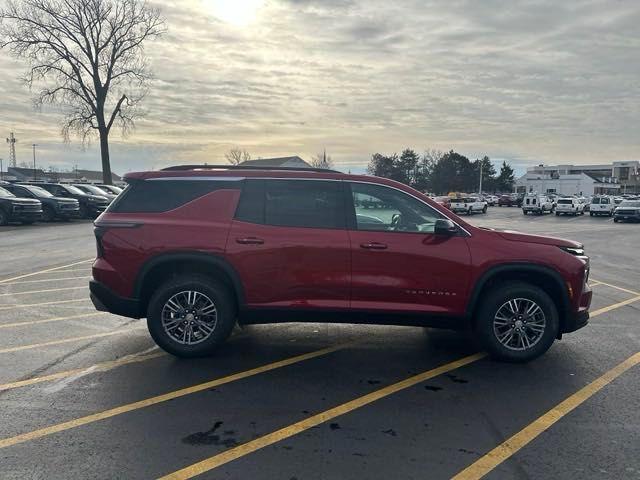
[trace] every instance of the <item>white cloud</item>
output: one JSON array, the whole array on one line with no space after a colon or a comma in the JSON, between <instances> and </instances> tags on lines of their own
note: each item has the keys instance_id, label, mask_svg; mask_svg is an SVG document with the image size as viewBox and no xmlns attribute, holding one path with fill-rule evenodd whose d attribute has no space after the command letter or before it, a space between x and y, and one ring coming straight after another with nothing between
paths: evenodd
<instances>
[{"instance_id":1,"label":"white cloud","mask_svg":"<svg viewBox=\"0 0 640 480\"><path fill-rule=\"evenodd\" d=\"M253 22L243 26L218 20L199 0L155 1L166 17L169 33L161 40L146 47L156 78L145 104L148 115L128 139L112 134L114 171L120 172L181 162L222 161L224 152L233 144L243 145L255 156L298 154L306 158L325 147L344 169L365 165L371 153L400 151L403 147L453 149L472 157L483 155L511 159L519 165L544 162L596 162L640 157L640 40L637 34L640 14L635 2L596 0L565 2L538 0L534 2L455 0L451 1L313 0L271 0L262 5ZM65 146L60 139L57 114L33 111L29 92L16 79L25 67L0 50L0 133L15 131L20 140L19 155L28 158L30 143L46 145L40 154L42 165L72 161L88 168L100 166L96 147L81 151L76 144Z\"/></svg>"}]
</instances>

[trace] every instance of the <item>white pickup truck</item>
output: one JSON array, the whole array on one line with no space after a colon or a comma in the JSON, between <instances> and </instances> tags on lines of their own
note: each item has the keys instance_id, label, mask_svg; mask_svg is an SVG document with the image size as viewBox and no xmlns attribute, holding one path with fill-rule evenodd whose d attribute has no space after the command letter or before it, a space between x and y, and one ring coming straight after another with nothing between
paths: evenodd
<instances>
[{"instance_id":1,"label":"white pickup truck","mask_svg":"<svg viewBox=\"0 0 640 480\"><path fill-rule=\"evenodd\" d=\"M483 213L483 214L487 212L487 202L483 198L479 197L464 197L462 198L455 198L451 199L450 204L450 209L455 213L465 213L471 215L474 213Z\"/></svg>"},{"instance_id":2,"label":"white pickup truck","mask_svg":"<svg viewBox=\"0 0 640 480\"><path fill-rule=\"evenodd\" d=\"M576 216L579 215L583 215L584 213L585 204L577 198L573 197L565 197L557 199L556 208L556 216L563 214Z\"/></svg>"},{"instance_id":3,"label":"white pickup truck","mask_svg":"<svg viewBox=\"0 0 640 480\"><path fill-rule=\"evenodd\" d=\"M616 206L612 197L608 196L594 196L591 201L590 206L590 216L601 215L613 216L614 212Z\"/></svg>"}]
</instances>

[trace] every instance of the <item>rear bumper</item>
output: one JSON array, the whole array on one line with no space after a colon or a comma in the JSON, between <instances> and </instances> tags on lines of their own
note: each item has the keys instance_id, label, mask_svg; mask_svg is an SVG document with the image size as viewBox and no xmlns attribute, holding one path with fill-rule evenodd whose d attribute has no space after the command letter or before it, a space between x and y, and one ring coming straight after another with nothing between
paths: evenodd
<instances>
[{"instance_id":1,"label":"rear bumper","mask_svg":"<svg viewBox=\"0 0 640 480\"><path fill-rule=\"evenodd\" d=\"M139 319L143 317L139 300L119 296L103 284L92 279L89 286L90 288L90 297L95 307L99 311L103 311L126 317Z\"/></svg>"}]
</instances>

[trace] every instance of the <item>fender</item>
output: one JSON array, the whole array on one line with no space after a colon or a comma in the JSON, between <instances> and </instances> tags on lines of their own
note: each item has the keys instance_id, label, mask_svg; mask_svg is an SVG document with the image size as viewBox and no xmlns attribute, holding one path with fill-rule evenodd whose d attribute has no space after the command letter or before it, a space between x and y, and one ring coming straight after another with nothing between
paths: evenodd
<instances>
[{"instance_id":1,"label":"fender","mask_svg":"<svg viewBox=\"0 0 640 480\"><path fill-rule=\"evenodd\" d=\"M497 275L513 272L522 273L535 273L548 275L553 280L555 288L562 293L561 297L562 305L560 306L561 322L563 322L570 310L569 293L566 285L560 273L549 267L535 263L521 262L501 264L490 268L485 271L476 282L469 299L466 310L467 317L471 318L479 299L480 294L484 286L493 278Z\"/></svg>"},{"instance_id":2,"label":"fender","mask_svg":"<svg viewBox=\"0 0 640 480\"><path fill-rule=\"evenodd\" d=\"M152 257L143 264L138 273L134 286L134 298L140 298L146 276L152 269L164 263L178 261L178 262L193 261L223 270L231 280L238 299L239 307L243 307L246 303L244 289L240 277L234 267L225 259L219 255L205 252L191 251L179 251L173 252L165 253Z\"/></svg>"}]
</instances>

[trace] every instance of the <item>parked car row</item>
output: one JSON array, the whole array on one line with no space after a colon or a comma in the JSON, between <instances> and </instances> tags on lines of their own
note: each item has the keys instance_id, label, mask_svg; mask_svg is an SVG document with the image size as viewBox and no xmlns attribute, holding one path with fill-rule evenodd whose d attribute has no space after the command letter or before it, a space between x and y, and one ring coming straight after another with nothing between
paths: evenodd
<instances>
[{"instance_id":1,"label":"parked car row","mask_svg":"<svg viewBox=\"0 0 640 480\"><path fill-rule=\"evenodd\" d=\"M122 190L117 187L80 184L41 183L18 183L0 182L0 225L5 225L12 222L31 224L38 221L50 222L57 220L68 220L76 218L95 218L103 212Z\"/></svg>"}]
</instances>

